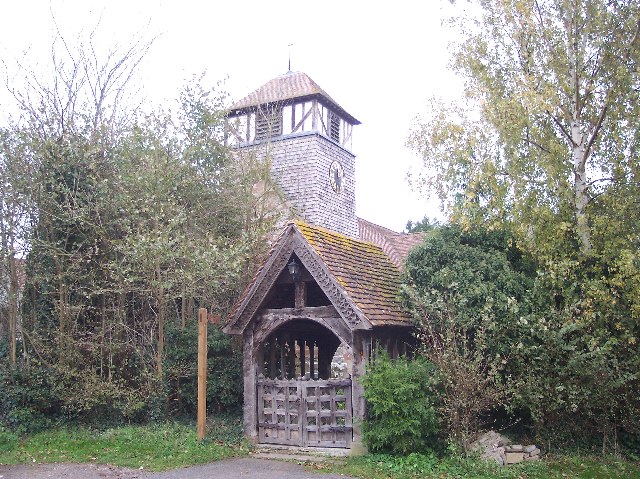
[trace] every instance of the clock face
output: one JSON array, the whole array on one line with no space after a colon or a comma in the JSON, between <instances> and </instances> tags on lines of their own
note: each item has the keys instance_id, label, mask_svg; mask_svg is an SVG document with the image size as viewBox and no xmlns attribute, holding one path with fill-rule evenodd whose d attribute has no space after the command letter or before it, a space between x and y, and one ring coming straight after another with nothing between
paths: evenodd
<instances>
[{"instance_id":1,"label":"clock face","mask_svg":"<svg viewBox=\"0 0 640 479\"><path fill-rule=\"evenodd\" d=\"M337 193L341 193L343 189L344 177L344 173L342 165L337 161L333 161L330 166L329 177L330 183L333 189Z\"/></svg>"}]
</instances>

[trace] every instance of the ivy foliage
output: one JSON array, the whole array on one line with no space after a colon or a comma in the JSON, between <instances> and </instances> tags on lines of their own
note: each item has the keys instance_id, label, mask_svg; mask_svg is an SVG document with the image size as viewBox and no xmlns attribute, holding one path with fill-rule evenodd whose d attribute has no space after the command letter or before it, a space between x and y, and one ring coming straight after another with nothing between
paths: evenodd
<instances>
[{"instance_id":1,"label":"ivy foliage","mask_svg":"<svg viewBox=\"0 0 640 479\"><path fill-rule=\"evenodd\" d=\"M440 419L445 426L445 435L449 443L464 451L474 436L485 424L487 418L506 411L507 401L513 399L515 389L508 378L521 371L522 357L518 352L526 341L523 326L532 316L534 309L532 261L515 246L513 235L503 230L487 231L480 228L468 233L456 225L445 225L433 229L427 236L425 242L410 253L405 270L405 301L414 313L418 336L421 341L419 352L433 364L438 372L440 386L438 390Z\"/></svg>"},{"instance_id":2,"label":"ivy foliage","mask_svg":"<svg viewBox=\"0 0 640 479\"><path fill-rule=\"evenodd\" d=\"M533 282L531 275L533 265L516 246L513 237L504 231L490 231L479 229L467 232L454 225L448 225L433 230L427 241L411 252L407 265L407 280L413 284L418 295L428 304L444 302L454 308L457 321L470 324L477 322L488 322L498 316L515 316L528 306L527 292L531 290ZM442 308L431 308L434 314Z\"/></svg>"},{"instance_id":3,"label":"ivy foliage","mask_svg":"<svg viewBox=\"0 0 640 479\"><path fill-rule=\"evenodd\" d=\"M456 225L446 225L435 229L429 234L426 241L411 252L407 262L405 298L413 310L419 326L427 319L431 325L438 327L450 322L470 330L480 328L486 333L489 347L492 353L507 357L520 339L517 333L523 321L532 314L534 301L532 295L535 268L532 260L516 247L514 236L503 230L488 231L479 228L468 232Z\"/></svg>"}]
</instances>

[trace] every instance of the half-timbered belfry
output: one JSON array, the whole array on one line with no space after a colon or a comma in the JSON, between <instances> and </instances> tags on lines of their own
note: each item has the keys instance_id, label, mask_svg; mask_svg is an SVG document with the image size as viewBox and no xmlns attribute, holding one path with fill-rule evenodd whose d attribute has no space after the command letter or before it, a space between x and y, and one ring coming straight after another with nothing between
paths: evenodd
<instances>
[{"instance_id":1,"label":"half-timbered belfry","mask_svg":"<svg viewBox=\"0 0 640 479\"><path fill-rule=\"evenodd\" d=\"M246 433L259 444L350 448L362 442L359 426L366 412L360 379L374 350L386 349L392 357L405 353L411 330L410 318L399 305L400 272L409 249L421 241L422 236L397 233L355 217L355 157L351 152L352 126L360 124L304 73L289 72L272 80L231 107L227 129L227 142L237 154L250 153L270 160L272 177L294 209L293 220L285 227L253 280L239 300L225 327L225 332L242 336L244 369L244 424Z\"/></svg>"},{"instance_id":2,"label":"half-timbered belfry","mask_svg":"<svg viewBox=\"0 0 640 479\"><path fill-rule=\"evenodd\" d=\"M309 223L319 225L354 237L358 237L358 226L355 211L355 157L351 151L353 126L361 123L342 108L308 76L301 72L289 72L272 80L231 106L227 124L226 143L238 152L255 154L261 158L268 158L271 164L271 175L292 206L296 217Z\"/></svg>"}]
</instances>

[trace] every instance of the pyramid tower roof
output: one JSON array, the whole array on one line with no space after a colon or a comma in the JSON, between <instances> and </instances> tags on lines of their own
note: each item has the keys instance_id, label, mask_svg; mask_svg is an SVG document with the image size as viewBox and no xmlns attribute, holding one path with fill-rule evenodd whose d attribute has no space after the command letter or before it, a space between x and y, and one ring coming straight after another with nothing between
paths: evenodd
<instances>
[{"instance_id":1,"label":"pyramid tower roof","mask_svg":"<svg viewBox=\"0 0 640 479\"><path fill-rule=\"evenodd\" d=\"M230 116L236 116L255 109L261 105L277 103L287 103L296 100L306 100L317 99L353 125L361 124L358 120L347 112L334 100L314 81L306 74L302 72L288 72L285 74L274 78L240 100L230 106Z\"/></svg>"}]
</instances>

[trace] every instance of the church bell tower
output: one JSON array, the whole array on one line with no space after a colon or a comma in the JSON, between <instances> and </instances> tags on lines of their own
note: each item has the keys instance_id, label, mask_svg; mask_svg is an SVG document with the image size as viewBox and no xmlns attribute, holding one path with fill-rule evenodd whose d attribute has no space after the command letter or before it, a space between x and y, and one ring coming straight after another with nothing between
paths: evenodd
<instances>
[{"instance_id":1,"label":"church bell tower","mask_svg":"<svg viewBox=\"0 0 640 479\"><path fill-rule=\"evenodd\" d=\"M272 178L281 189L297 217L309 223L342 233L354 238L358 237L358 225L355 213L355 157L351 151L353 126L361 123L339 105L307 75L301 72L289 72L272 80L232 105L228 115L226 139L227 144L237 150L251 152L270 161Z\"/></svg>"}]
</instances>

